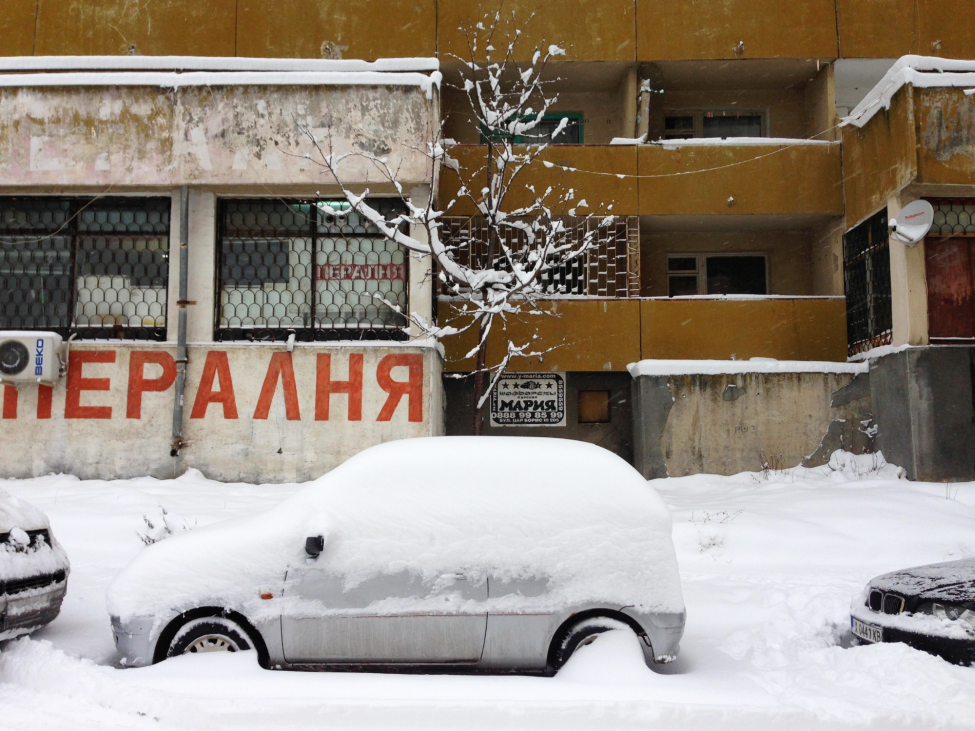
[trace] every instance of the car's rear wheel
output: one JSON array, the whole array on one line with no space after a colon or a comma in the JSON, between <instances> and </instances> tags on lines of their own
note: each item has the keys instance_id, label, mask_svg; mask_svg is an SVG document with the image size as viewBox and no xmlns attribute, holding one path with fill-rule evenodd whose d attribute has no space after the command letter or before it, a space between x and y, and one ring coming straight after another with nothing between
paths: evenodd
<instances>
[{"instance_id":1,"label":"car's rear wheel","mask_svg":"<svg viewBox=\"0 0 975 731\"><path fill-rule=\"evenodd\" d=\"M555 638L550 656L550 663L552 670L556 672L561 669L577 649L593 642L597 636L605 632L615 630L623 630L632 632L633 628L625 622L607 617L598 616L585 619L570 627L559 636Z\"/></svg>"},{"instance_id":2,"label":"car's rear wheel","mask_svg":"<svg viewBox=\"0 0 975 731\"><path fill-rule=\"evenodd\" d=\"M208 652L233 652L249 650L254 646L247 631L237 623L230 619L211 616L190 620L178 630L170 642L165 657Z\"/></svg>"}]
</instances>

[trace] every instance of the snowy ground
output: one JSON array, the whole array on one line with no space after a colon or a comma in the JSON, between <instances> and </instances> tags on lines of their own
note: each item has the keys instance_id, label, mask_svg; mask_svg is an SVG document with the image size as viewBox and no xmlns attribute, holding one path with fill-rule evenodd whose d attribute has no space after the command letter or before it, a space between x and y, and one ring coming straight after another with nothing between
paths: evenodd
<instances>
[{"instance_id":1,"label":"snowy ground","mask_svg":"<svg viewBox=\"0 0 975 731\"><path fill-rule=\"evenodd\" d=\"M200 525L262 509L295 492L296 486L223 485L193 473L176 480L82 481L63 476L0 483L0 487L45 509L74 566L62 615L46 629L0 647L0 729L268 729L340 728L495 729L832 729L971 728L975 710L975 668L959 668L901 645L849 647L849 601L873 575L902 567L975 555L975 484L935 485L898 480L894 468L875 469L868 458L837 467L724 477L702 476L653 482L671 508L689 618L679 661L654 671L645 667L635 637L611 632L579 652L556 678L415 676L269 672L260 669L251 653L178 658L140 671L112 668L114 650L104 603L105 588L115 574L143 547L144 515L158 525L162 506L171 526Z\"/></svg>"}]
</instances>

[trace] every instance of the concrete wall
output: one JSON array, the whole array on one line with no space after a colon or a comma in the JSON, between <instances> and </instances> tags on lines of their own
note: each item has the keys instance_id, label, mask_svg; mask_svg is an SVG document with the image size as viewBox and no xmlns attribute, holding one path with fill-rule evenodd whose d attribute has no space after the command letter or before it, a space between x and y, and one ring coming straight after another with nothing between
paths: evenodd
<instances>
[{"instance_id":1,"label":"concrete wall","mask_svg":"<svg viewBox=\"0 0 975 731\"><path fill-rule=\"evenodd\" d=\"M10 188L42 186L112 186L113 192L128 186L155 187L185 184L245 186L289 185L327 190L332 179L314 161L323 158L301 126L314 130L324 146L330 131L334 153L362 151L387 157L390 167L398 172L400 181L409 185L430 180L429 160L418 150L432 137L440 116L435 93L429 99L421 88L410 86L188 86L169 91L154 87L95 85L88 86L0 88L0 184ZM385 178L372 163L353 156L340 164L340 173L346 183L370 183L377 192Z\"/></svg>"},{"instance_id":2,"label":"concrete wall","mask_svg":"<svg viewBox=\"0 0 975 731\"><path fill-rule=\"evenodd\" d=\"M865 375L830 373L733 374L729 375L693 375L641 376L633 382L634 443L635 466L648 478L706 473L727 475L770 468L783 469L802 463L811 466L825 464L834 450L843 449L857 453L871 451L871 440L866 431L870 417L870 389Z\"/></svg>"},{"instance_id":3,"label":"concrete wall","mask_svg":"<svg viewBox=\"0 0 975 731\"><path fill-rule=\"evenodd\" d=\"M368 446L395 439L443 434L443 411L440 356L434 348L359 343L344 345L296 345L292 354L282 345L190 345L183 436L189 443L176 458L171 457L175 367L173 343L115 343L75 345L71 351L68 375L52 389L44 386L4 387L0 439L0 461L3 477L27 477L65 471L83 478L174 477L191 466L219 480L278 483L314 479Z\"/></svg>"},{"instance_id":4,"label":"concrete wall","mask_svg":"<svg viewBox=\"0 0 975 731\"><path fill-rule=\"evenodd\" d=\"M973 405L973 376L975 365L975 349L968 347L926 347L908 349L871 361L872 408L876 416L877 447L889 462L904 467L910 479L929 481L969 481L975 479L975 409Z\"/></svg>"}]
</instances>

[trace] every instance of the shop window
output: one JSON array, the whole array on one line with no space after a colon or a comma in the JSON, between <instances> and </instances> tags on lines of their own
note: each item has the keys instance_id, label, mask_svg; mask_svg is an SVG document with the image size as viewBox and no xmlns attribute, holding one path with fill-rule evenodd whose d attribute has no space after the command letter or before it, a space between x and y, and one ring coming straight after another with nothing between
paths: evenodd
<instances>
[{"instance_id":1,"label":"shop window","mask_svg":"<svg viewBox=\"0 0 975 731\"><path fill-rule=\"evenodd\" d=\"M890 263L887 210L885 209L844 234L843 238L845 291L847 303L848 347L851 355L892 342L892 320Z\"/></svg>"},{"instance_id":2,"label":"shop window","mask_svg":"<svg viewBox=\"0 0 975 731\"><path fill-rule=\"evenodd\" d=\"M762 255L739 255L675 254L668 257L668 296L673 297L704 295L764 295L768 293L766 257Z\"/></svg>"},{"instance_id":3,"label":"shop window","mask_svg":"<svg viewBox=\"0 0 975 731\"><path fill-rule=\"evenodd\" d=\"M583 144L583 115L579 113L554 113L545 115L539 123L532 129L521 135L513 136L513 143L518 144ZM497 139L511 138L506 134L496 134ZM486 134L482 133L481 142L486 143ZM530 117L522 117L523 120ZM563 119L566 121L563 127Z\"/></svg>"},{"instance_id":4,"label":"shop window","mask_svg":"<svg viewBox=\"0 0 975 731\"><path fill-rule=\"evenodd\" d=\"M664 126L664 139L760 137L767 136L765 114L762 110L676 110L665 113Z\"/></svg>"},{"instance_id":5,"label":"shop window","mask_svg":"<svg viewBox=\"0 0 975 731\"><path fill-rule=\"evenodd\" d=\"M578 391L578 423L610 423L610 391Z\"/></svg>"},{"instance_id":6,"label":"shop window","mask_svg":"<svg viewBox=\"0 0 975 731\"><path fill-rule=\"evenodd\" d=\"M258 340L287 338L292 331L298 340L406 339L407 255L403 248L383 235L344 201L230 199L219 201L219 297L216 333L217 340ZM391 220L400 212L393 201L379 199L369 202Z\"/></svg>"},{"instance_id":7,"label":"shop window","mask_svg":"<svg viewBox=\"0 0 975 731\"><path fill-rule=\"evenodd\" d=\"M0 198L0 329L54 330L65 336L76 335L83 339L110 338L166 340L170 211L170 198L102 198L26 197L22 198Z\"/></svg>"}]
</instances>

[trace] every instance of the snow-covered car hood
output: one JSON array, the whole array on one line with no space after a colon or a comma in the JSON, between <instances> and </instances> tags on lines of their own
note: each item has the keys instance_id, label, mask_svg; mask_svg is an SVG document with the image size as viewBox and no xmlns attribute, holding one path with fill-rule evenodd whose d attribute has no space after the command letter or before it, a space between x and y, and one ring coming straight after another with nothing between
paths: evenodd
<instances>
[{"instance_id":1,"label":"snow-covered car hood","mask_svg":"<svg viewBox=\"0 0 975 731\"><path fill-rule=\"evenodd\" d=\"M51 532L47 516L37 508L0 490L0 532L6 540L0 543L0 580L9 580L56 573L61 570L68 571L70 566L66 553ZM39 539L32 545L27 546L10 539L19 531L26 532L46 529L48 539Z\"/></svg>"},{"instance_id":2,"label":"snow-covered car hood","mask_svg":"<svg viewBox=\"0 0 975 731\"><path fill-rule=\"evenodd\" d=\"M306 536L325 536L325 548L316 565L354 585L370 577L407 571L432 581L448 572L462 571L476 581L489 576L503 580L542 576L551 580L548 600L563 606L596 602L634 607L637 611L679 613L684 610L669 511L653 488L626 462L604 449L584 443L538 438L438 437L395 441L367 449L266 513L191 530L147 547L115 579L108 592L108 612L124 621L137 616L155 616L205 605L235 608L247 614L285 614L295 608L277 596L288 568L305 566L304 544ZM273 601L259 600L265 591L276 594Z\"/></svg>"},{"instance_id":3,"label":"snow-covered car hood","mask_svg":"<svg viewBox=\"0 0 975 731\"><path fill-rule=\"evenodd\" d=\"M975 558L959 560L916 567L888 573L875 578L870 582L870 586L885 591L894 592L903 596L952 602L964 602L975 601Z\"/></svg>"},{"instance_id":4,"label":"snow-covered car hood","mask_svg":"<svg viewBox=\"0 0 975 731\"><path fill-rule=\"evenodd\" d=\"M5 492L0 489L0 533L6 533L15 527L27 531L49 528L49 521L43 512L31 505Z\"/></svg>"}]
</instances>

